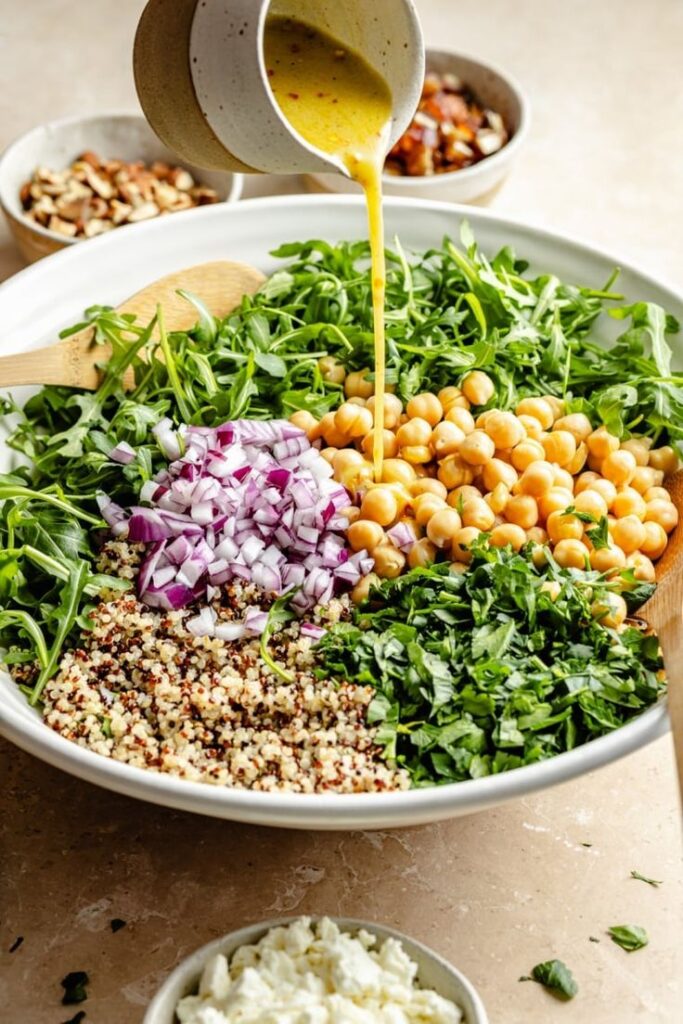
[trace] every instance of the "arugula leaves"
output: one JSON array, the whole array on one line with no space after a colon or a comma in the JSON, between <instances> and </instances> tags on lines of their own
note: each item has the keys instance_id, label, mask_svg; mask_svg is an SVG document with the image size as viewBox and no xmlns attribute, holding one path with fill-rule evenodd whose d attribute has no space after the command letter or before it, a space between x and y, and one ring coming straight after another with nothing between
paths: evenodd
<instances>
[{"instance_id":1,"label":"arugula leaves","mask_svg":"<svg viewBox=\"0 0 683 1024\"><path fill-rule=\"evenodd\" d=\"M567 1000L571 999L578 993L578 986L570 970L561 960L553 959L536 965L532 970L532 977L559 998Z\"/></svg>"},{"instance_id":2,"label":"arugula leaves","mask_svg":"<svg viewBox=\"0 0 683 1024\"><path fill-rule=\"evenodd\" d=\"M320 676L345 678L377 689L368 720L380 727L378 739L390 757L409 770L414 786L444 783L493 774L553 756L621 726L657 699L663 687L657 674L662 665L656 642L634 627L619 633L603 628L591 615L591 604L611 587L600 573L561 569L552 561L543 571L534 567L527 553L489 547L484 540L475 545L469 573L454 576L446 563L414 570L373 590L368 600L355 611L353 622L333 626L316 648L322 659ZM554 601L542 585L549 579L560 583L560 593Z\"/></svg>"},{"instance_id":3,"label":"arugula leaves","mask_svg":"<svg viewBox=\"0 0 683 1024\"><path fill-rule=\"evenodd\" d=\"M614 942L627 952L636 951L645 947L649 942L649 938L645 929L640 926L632 925L620 925L609 927L608 933Z\"/></svg>"},{"instance_id":4,"label":"arugula leaves","mask_svg":"<svg viewBox=\"0 0 683 1024\"><path fill-rule=\"evenodd\" d=\"M662 884L663 884L661 880L656 880L645 876L640 873L636 870L631 870L630 877L636 880L639 880L650 885L651 886L657 888Z\"/></svg>"}]
</instances>

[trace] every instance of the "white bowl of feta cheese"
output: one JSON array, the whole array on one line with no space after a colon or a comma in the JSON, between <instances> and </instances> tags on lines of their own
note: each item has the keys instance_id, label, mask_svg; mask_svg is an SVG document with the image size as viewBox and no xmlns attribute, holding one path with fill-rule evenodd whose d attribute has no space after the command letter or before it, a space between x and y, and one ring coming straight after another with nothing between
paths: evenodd
<instances>
[{"instance_id":1,"label":"white bowl of feta cheese","mask_svg":"<svg viewBox=\"0 0 683 1024\"><path fill-rule=\"evenodd\" d=\"M142 1024L343 1024L488 1024L487 1013L474 987L459 971L428 948L393 929L354 919L300 917L264 922L231 933L195 951L170 974L148 1008Z\"/></svg>"}]
</instances>

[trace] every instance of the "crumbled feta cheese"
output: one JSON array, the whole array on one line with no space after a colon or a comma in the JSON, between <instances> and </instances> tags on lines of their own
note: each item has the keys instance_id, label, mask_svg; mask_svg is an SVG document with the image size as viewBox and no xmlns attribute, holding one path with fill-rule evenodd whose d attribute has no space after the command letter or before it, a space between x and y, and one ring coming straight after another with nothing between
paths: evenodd
<instances>
[{"instance_id":1,"label":"crumbled feta cheese","mask_svg":"<svg viewBox=\"0 0 683 1024\"><path fill-rule=\"evenodd\" d=\"M389 938L376 950L374 936L362 931L356 936L341 931L334 922L326 918L315 924L303 917L286 926L273 928L257 944L240 947L233 956L229 968L226 958L219 954L206 963L197 994L181 999L176 1009L177 1018L183 1024L459 1024L464 1019L460 1008L435 992L416 987L417 967L397 940Z\"/></svg>"}]
</instances>

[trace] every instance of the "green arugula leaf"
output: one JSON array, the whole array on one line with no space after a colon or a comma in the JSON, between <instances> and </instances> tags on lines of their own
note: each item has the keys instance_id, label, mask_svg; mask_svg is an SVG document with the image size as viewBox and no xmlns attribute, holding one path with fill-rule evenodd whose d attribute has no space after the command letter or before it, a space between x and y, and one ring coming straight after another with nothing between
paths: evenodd
<instances>
[{"instance_id":1,"label":"green arugula leaf","mask_svg":"<svg viewBox=\"0 0 683 1024\"><path fill-rule=\"evenodd\" d=\"M534 980L541 984L559 998L566 1000L572 999L578 993L578 986L569 968L560 959L553 959L536 965L532 970L532 976Z\"/></svg>"},{"instance_id":2,"label":"green arugula leaf","mask_svg":"<svg viewBox=\"0 0 683 1024\"><path fill-rule=\"evenodd\" d=\"M627 952L636 951L643 948L648 945L649 939L646 930L640 926L630 925L619 925L608 928L608 933L614 942Z\"/></svg>"},{"instance_id":3,"label":"green arugula leaf","mask_svg":"<svg viewBox=\"0 0 683 1024\"><path fill-rule=\"evenodd\" d=\"M645 876L641 874L636 870L632 870L630 874L631 878L641 881L648 884L653 887L658 887L662 884L662 881L656 880Z\"/></svg>"},{"instance_id":4,"label":"green arugula leaf","mask_svg":"<svg viewBox=\"0 0 683 1024\"><path fill-rule=\"evenodd\" d=\"M594 548L598 550L610 547L610 543L609 526L607 517L602 516L599 521L597 526L592 529L586 531L586 535L592 543Z\"/></svg>"}]
</instances>

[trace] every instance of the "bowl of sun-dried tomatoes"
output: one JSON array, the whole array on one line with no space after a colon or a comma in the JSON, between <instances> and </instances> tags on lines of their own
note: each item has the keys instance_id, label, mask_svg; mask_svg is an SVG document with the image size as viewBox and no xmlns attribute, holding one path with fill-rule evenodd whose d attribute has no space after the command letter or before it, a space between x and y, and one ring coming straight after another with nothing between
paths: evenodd
<instances>
[{"instance_id":1,"label":"bowl of sun-dried tomatoes","mask_svg":"<svg viewBox=\"0 0 683 1024\"><path fill-rule=\"evenodd\" d=\"M485 202L492 196L507 174L523 142L529 124L529 104L521 88L508 74L483 62L448 51L427 49L426 72L421 98L412 122L387 155L384 176L384 192L389 194L464 202ZM314 174L307 179L313 188L351 193L356 187L350 179L334 174Z\"/></svg>"}]
</instances>

